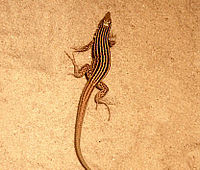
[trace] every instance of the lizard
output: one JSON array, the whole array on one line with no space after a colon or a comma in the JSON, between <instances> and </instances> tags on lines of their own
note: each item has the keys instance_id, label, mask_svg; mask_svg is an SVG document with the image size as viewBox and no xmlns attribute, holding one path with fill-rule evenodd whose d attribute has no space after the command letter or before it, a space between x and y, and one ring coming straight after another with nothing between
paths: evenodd
<instances>
[{"instance_id":1,"label":"lizard","mask_svg":"<svg viewBox=\"0 0 200 170\"><path fill-rule=\"evenodd\" d=\"M98 105L99 104L103 104L107 107L109 114L108 120L110 120L110 110L107 103L101 99L107 94L109 90L108 86L102 81L108 73L111 66L111 54L110 49L115 43L115 41L111 39L116 37L110 33L111 27L111 15L108 11L103 18L99 23L95 33L92 41L88 44L82 47L78 48L73 48L75 52L83 52L92 49L92 59L91 64L84 64L79 70L79 66L76 63L73 52L72 57L65 51L66 54L72 62L74 67L74 71L73 75L77 78L81 78L85 75L87 81L80 97L77 113L75 126L74 143L75 150L79 161L83 167L87 170L92 170L88 165L83 157L81 150L80 143L82 127L84 117L88 101L95 87L100 90L95 96L96 110Z\"/></svg>"}]
</instances>

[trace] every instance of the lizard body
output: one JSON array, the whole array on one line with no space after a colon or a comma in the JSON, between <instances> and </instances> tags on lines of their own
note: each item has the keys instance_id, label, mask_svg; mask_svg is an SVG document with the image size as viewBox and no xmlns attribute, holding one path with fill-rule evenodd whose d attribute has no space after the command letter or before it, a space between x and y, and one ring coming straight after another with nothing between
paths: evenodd
<instances>
[{"instance_id":1,"label":"lizard body","mask_svg":"<svg viewBox=\"0 0 200 170\"><path fill-rule=\"evenodd\" d=\"M110 36L111 22L110 12L107 12L103 19L99 23L95 33L92 41L88 44L80 48L74 48L75 52L83 52L88 50L92 47L92 60L91 65L87 64L86 64L79 69L78 66L75 61L74 56L73 57L73 58L69 56L69 54L65 52L67 56L71 59L74 66L74 76L78 78L79 78L85 75L87 79L87 82L84 88L80 97L77 114L75 127L74 144L76 153L79 160L82 165L86 170L90 170L90 169L83 157L80 146L80 143L82 127L85 113L88 101L94 89L94 88L98 88L100 90L95 96L96 107L99 104L104 104L107 108L109 112L109 119L110 117L110 111L108 106L104 101L100 100L105 96L109 89L108 89L107 85L102 82L102 80L107 74L111 66L111 58L110 47L114 45L116 41L111 41L109 38L113 36Z\"/></svg>"}]
</instances>

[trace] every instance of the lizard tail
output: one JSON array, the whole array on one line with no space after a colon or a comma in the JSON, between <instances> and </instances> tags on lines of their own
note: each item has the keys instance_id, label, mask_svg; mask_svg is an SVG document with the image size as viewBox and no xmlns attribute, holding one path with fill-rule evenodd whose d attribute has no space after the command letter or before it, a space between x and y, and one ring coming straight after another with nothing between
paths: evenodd
<instances>
[{"instance_id":1,"label":"lizard tail","mask_svg":"<svg viewBox=\"0 0 200 170\"><path fill-rule=\"evenodd\" d=\"M77 115L76 120L74 141L74 145L77 157L78 157L79 161L86 170L91 170L84 159L81 150L80 143L82 127L84 118L85 112L87 105L89 99L94 88L94 87L93 83L89 82L86 84L81 95L78 107Z\"/></svg>"}]
</instances>

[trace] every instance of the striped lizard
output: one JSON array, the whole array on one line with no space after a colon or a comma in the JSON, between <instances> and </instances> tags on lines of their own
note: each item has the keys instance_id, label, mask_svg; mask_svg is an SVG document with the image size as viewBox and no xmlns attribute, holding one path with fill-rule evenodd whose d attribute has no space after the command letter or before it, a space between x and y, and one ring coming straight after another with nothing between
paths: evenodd
<instances>
[{"instance_id":1,"label":"striped lizard","mask_svg":"<svg viewBox=\"0 0 200 170\"><path fill-rule=\"evenodd\" d=\"M109 120L110 118L110 111L108 106L105 101L101 100L105 96L109 89L105 83L102 80L107 74L111 66L111 56L110 49L115 43L115 41L111 39L116 37L110 34L111 24L111 19L110 12L107 12L104 17L99 23L95 33L92 41L88 44L82 47L78 48L73 48L75 52L83 52L92 49L92 60L91 65L86 64L79 69L78 65L76 63L73 52L72 57L66 52L66 54L72 62L74 69L74 73L73 75L77 78L83 77L85 74L87 82L83 90L79 101L77 114L75 127L74 144L75 150L80 163L87 170L91 170L83 157L80 146L80 141L83 121L87 104L92 92L96 88L100 90L95 96L96 108L98 104L103 104L107 107L109 114Z\"/></svg>"}]
</instances>

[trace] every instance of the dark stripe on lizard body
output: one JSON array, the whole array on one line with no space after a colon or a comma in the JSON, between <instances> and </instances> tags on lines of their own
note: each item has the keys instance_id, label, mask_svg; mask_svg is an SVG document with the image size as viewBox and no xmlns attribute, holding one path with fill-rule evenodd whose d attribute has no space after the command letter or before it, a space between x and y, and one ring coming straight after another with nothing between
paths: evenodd
<instances>
[{"instance_id":1,"label":"dark stripe on lizard body","mask_svg":"<svg viewBox=\"0 0 200 170\"><path fill-rule=\"evenodd\" d=\"M110 65L110 48L108 43L109 41L109 34L110 28L108 28L100 27L97 34L96 35L96 39L94 44L92 45L96 47L95 54L95 58L96 64L95 69L92 75L91 81L94 80L94 82L98 82L105 77L108 71L109 71Z\"/></svg>"}]
</instances>

